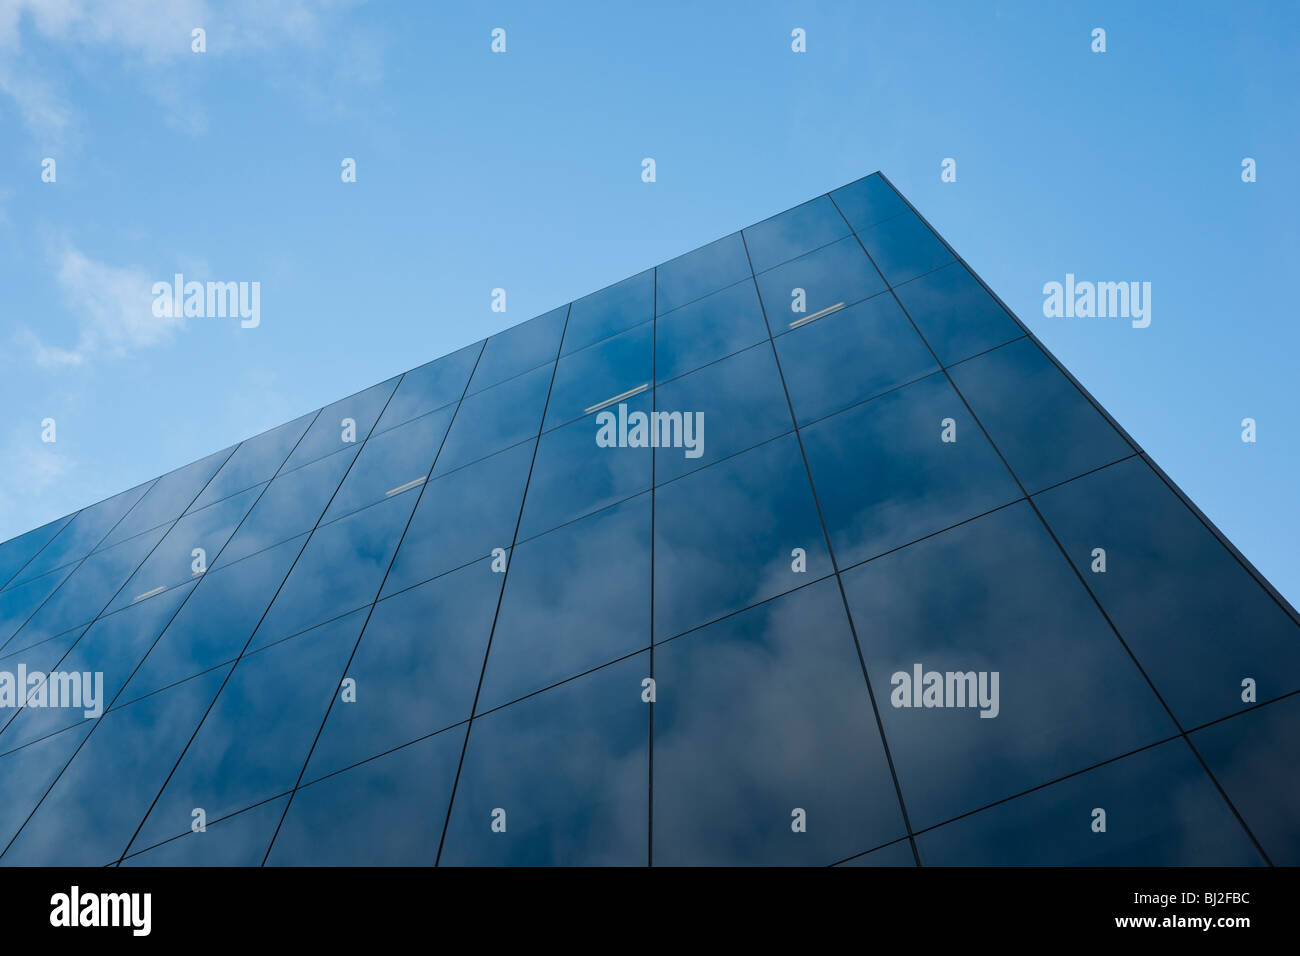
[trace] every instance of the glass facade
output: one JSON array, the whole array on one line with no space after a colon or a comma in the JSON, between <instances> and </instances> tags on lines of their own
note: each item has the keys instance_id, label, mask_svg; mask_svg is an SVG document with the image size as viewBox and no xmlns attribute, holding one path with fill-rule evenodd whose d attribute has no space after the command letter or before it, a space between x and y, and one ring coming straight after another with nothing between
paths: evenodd
<instances>
[{"instance_id":1,"label":"glass facade","mask_svg":"<svg viewBox=\"0 0 1300 956\"><path fill-rule=\"evenodd\" d=\"M878 173L0 545L0 864L97 865L733 865L1300 865L1300 619Z\"/></svg>"}]
</instances>

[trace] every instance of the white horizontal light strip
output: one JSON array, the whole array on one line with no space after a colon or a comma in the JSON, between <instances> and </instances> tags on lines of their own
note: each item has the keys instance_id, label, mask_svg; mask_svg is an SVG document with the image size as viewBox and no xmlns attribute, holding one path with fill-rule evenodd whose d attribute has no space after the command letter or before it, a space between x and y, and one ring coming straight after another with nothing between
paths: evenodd
<instances>
[{"instance_id":1,"label":"white horizontal light strip","mask_svg":"<svg viewBox=\"0 0 1300 956\"><path fill-rule=\"evenodd\" d=\"M811 322L844 308L845 302L839 302L818 312L789 323L789 328L792 329Z\"/></svg>"},{"instance_id":2,"label":"white horizontal light strip","mask_svg":"<svg viewBox=\"0 0 1300 956\"><path fill-rule=\"evenodd\" d=\"M153 596L167 590L166 586L159 586L151 590L139 594L133 598L132 603L135 603Z\"/></svg>"},{"instance_id":3,"label":"white horizontal light strip","mask_svg":"<svg viewBox=\"0 0 1300 956\"><path fill-rule=\"evenodd\" d=\"M384 494L387 498L415 487L426 481L426 477L420 477L389 490Z\"/></svg>"},{"instance_id":4,"label":"white horizontal light strip","mask_svg":"<svg viewBox=\"0 0 1300 956\"><path fill-rule=\"evenodd\" d=\"M589 414L604 408L608 406L640 393L648 388L648 383L644 383L621 394L589 407L584 410L584 414Z\"/></svg>"}]
</instances>

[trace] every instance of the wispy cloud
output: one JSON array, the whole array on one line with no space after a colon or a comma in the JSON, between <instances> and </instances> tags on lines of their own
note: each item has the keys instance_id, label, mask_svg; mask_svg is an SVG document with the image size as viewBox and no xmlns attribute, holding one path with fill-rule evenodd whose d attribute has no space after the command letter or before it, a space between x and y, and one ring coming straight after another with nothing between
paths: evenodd
<instances>
[{"instance_id":1,"label":"wispy cloud","mask_svg":"<svg viewBox=\"0 0 1300 956\"><path fill-rule=\"evenodd\" d=\"M76 343L70 347L48 344L29 328L20 329L17 342L27 350L36 364L45 367L78 366L95 357L122 357L138 350L167 342L182 324L180 317L155 317L152 308L151 282L145 270L137 267L117 267L90 258L77 249L67 248L58 254L54 265L57 282L66 305L78 319L78 333Z\"/></svg>"}]
</instances>

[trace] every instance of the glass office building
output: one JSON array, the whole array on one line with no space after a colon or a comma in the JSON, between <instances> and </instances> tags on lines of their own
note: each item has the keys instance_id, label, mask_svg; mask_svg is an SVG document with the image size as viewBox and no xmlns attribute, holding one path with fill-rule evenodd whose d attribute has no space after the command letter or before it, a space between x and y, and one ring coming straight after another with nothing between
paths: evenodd
<instances>
[{"instance_id":1,"label":"glass office building","mask_svg":"<svg viewBox=\"0 0 1300 956\"><path fill-rule=\"evenodd\" d=\"M0 545L0 850L3 865L557 864L673 865L1300 864L1300 627L1294 612L1056 362L882 176L875 174Z\"/></svg>"}]
</instances>

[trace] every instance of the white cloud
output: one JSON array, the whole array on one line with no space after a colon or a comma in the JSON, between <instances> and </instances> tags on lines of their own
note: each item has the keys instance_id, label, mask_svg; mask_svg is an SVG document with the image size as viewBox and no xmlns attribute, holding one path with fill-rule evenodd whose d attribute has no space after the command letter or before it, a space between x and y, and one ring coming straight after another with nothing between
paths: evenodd
<instances>
[{"instance_id":1,"label":"white cloud","mask_svg":"<svg viewBox=\"0 0 1300 956\"><path fill-rule=\"evenodd\" d=\"M177 317L155 317L152 308L152 282L144 269L136 267L116 267L91 259L77 249L66 249L57 256L56 277L65 302L78 319L77 343L71 348L48 344L29 329L19 331L19 344L27 349L36 363L44 367L76 366L96 357L121 357L138 350L167 342L184 321Z\"/></svg>"}]
</instances>

